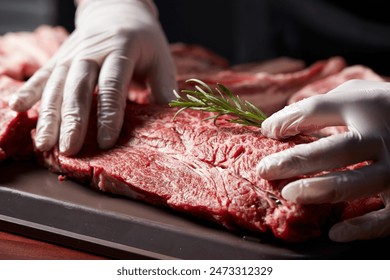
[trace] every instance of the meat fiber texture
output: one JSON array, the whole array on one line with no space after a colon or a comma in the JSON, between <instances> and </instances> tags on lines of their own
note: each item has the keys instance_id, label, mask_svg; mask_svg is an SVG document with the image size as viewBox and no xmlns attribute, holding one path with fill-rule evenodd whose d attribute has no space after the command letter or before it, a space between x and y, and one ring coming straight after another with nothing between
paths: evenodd
<instances>
[{"instance_id":1,"label":"meat fiber texture","mask_svg":"<svg viewBox=\"0 0 390 280\"><path fill-rule=\"evenodd\" d=\"M7 106L9 97L21 86L23 81L27 79L48 61L69 35L63 27L39 26L34 32L10 32L0 37L0 84L1 120L2 124L0 137L0 160L10 157L18 157L32 151L32 139L25 133L35 126L37 118L38 105L26 113L16 113ZM178 77L183 75L192 76L209 71L215 74L230 67L226 59L201 46L178 43L169 45L176 65ZM259 71L287 71L302 67L302 62L286 58L281 58L276 60L268 61L264 64L258 63L238 65L241 69L253 74ZM150 91L138 81L133 81L129 90L129 99L141 104L150 103ZM22 138L24 145L15 145L11 143L21 143ZM23 153L19 147L26 147Z\"/></svg>"},{"instance_id":2,"label":"meat fiber texture","mask_svg":"<svg viewBox=\"0 0 390 280\"><path fill-rule=\"evenodd\" d=\"M163 206L201 218L213 221L231 230L259 234L271 234L277 238L289 242L300 242L321 236L329 225L338 220L349 204L297 205L284 200L280 194L280 190L288 181L267 181L256 176L256 164L266 155L289 148L297 144L311 142L312 138L301 136L284 142L265 138L256 127L246 127L231 123L222 118L215 127L212 121L203 121L209 114L191 110L184 111L173 121L176 110L164 106L129 103L126 109L125 124L118 144L112 149L104 151L98 149L96 143L95 119L90 125L88 139L81 153L75 157L68 157L58 154L58 148L40 155L41 161L52 171L89 184L100 191L122 195L156 205ZM380 198L372 198L376 204L369 204L376 209L381 206ZM366 204L362 203L358 208L361 213L366 211ZM354 215L350 210L349 217Z\"/></svg>"},{"instance_id":3,"label":"meat fiber texture","mask_svg":"<svg viewBox=\"0 0 390 280\"><path fill-rule=\"evenodd\" d=\"M114 148L104 151L97 149L94 113L92 114L88 137L81 154L73 158L59 155L57 148L50 152L36 154L50 170L84 182L101 191L123 195L157 205L164 206L202 218L214 221L230 229L258 233L270 233L280 239L291 242L303 241L317 237L331 224L338 220L355 216L382 207L380 199L375 197L334 205L301 206L289 203L281 198L280 190L287 181L268 181L257 178L254 172L256 163L264 156L314 139L301 136L284 141L271 140L262 136L256 128L244 127L221 120L216 128L211 122L204 122L205 113L185 111L173 122L174 110L164 106L129 103L126 109L126 120L120 140ZM327 77L337 78L345 67L344 59L337 57L324 60L303 69L301 62L283 59L284 66L276 61L269 61L265 64L245 64L231 67L223 58L200 46L181 44L172 44L172 53L176 64L179 86L186 78L199 78L211 83L221 82L246 99L257 101L269 114L284 106L293 94L308 85ZM18 89L25 79L33 74L58 48L67 35L61 28L51 28L45 26L32 33L9 34L0 38L0 115L2 123L0 131L0 160L9 157L17 158L32 154L32 140L29 135L37 123L38 105L25 113L14 113L8 106L8 97ZM133 96L138 103L149 103L150 92L141 84L133 83L138 89L132 93L131 87L128 96ZM15 44L15 56L10 52ZM30 50L42 48L41 52Z\"/></svg>"}]
</instances>

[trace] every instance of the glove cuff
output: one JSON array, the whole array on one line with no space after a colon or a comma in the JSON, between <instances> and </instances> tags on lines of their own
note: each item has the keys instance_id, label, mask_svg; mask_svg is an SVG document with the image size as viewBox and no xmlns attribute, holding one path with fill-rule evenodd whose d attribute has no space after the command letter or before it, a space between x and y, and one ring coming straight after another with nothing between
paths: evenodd
<instances>
[{"instance_id":1,"label":"glove cuff","mask_svg":"<svg viewBox=\"0 0 390 280\"><path fill-rule=\"evenodd\" d=\"M102 3L107 2L108 5L112 4L116 1L112 0L74 0L75 4L77 7L75 18L75 24L77 28L77 25L78 19L83 10L90 4L95 3ZM117 2L119 2L123 4L124 2L128 2L129 4L137 2L142 2L148 11L157 19L158 19L159 15L158 10L153 0L121 0Z\"/></svg>"}]
</instances>

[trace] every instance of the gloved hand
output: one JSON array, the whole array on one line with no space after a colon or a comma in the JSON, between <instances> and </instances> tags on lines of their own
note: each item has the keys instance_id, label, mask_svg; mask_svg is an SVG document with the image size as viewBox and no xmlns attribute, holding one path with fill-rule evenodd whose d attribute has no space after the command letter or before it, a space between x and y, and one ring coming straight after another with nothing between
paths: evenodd
<instances>
[{"instance_id":1,"label":"gloved hand","mask_svg":"<svg viewBox=\"0 0 390 280\"><path fill-rule=\"evenodd\" d=\"M290 183L283 188L282 195L285 199L298 203L307 204L332 203L355 199L360 197L380 194L386 207L382 210L373 212L335 224L330 230L329 235L332 240L340 242L390 236L390 83L353 80L343 84L326 94L308 98L286 107L268 118L262 125L262 133L269 137L279 139L302 133L308 133L314 130L328 126L339 125L348 125L348 132L320 139L312 143L299 145L291 149L270 155L259 162L257 170L260 177L271 180L286 178L328 170L366 161L372 161L372 163L357 170L338 172L330 172L314 178L299 179Z\"/></svg>"},{"instance_id":2,"label":"gloved hand","mask_svg":"<svg viewBox=\"0 0 390 280\"><path fill-rule=\"evenodd\" d=\"M156 100L160 102L165 102L171 99L173 90L176 86L175 73L175 68L168 44L157 18L157 10L151 0L88 0L82 2L78 7L76 14L76 29L48 63L33 75L10 101L11 108L18 111L26 111L41 98L41 106L36 135L36 145L39 150L44 151L49 150L59 141L60 153L67 155L74 155L80 150L86 133L93 92L98 84L98 143L101 148L108 148L114 145L120 132L123 121L125 104L131 79L135 76L146 79Z\"/></svg>"}]
</instances>

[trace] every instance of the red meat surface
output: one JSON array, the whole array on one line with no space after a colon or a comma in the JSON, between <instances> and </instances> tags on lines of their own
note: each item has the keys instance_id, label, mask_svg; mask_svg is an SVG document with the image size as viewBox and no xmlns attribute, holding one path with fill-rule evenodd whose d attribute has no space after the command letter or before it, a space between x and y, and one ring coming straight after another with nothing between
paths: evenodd
<instances>
[{"instance_id":1,"label":"red meat surface","mask_svg":"<svg viewBox=\"0 0 390 280\"><path fill-rule=\"evenodd\" d=\"M33 148L31 136L31 130L35 128L38 115L37 106L24 113L18 113L12 110L8 106L8 101L10 97L22 84L22 82L16 81L6 76L2 76L0 79L0 161L10 157L16 158L32 156L33 152Z\"/></svg>"},{"instance_id":2,"label":"red meat surface","mask_svg":"<svg viewBox=\"0 0 390 280\"><path fill-rule=\"evenodd\" d=\"M0 37L0 76L5 75L18 80L24 80L30 77L37 70L47 62L69 35L63 27L53 27L45 25L42 25L33 32L10 32Z\"/></svg>"},{"instance_id":3,"label":"red meat surface","mask_svg":"<svg viewBox=\"0 0 390 280\"><path fill-rule=\"evenodd\" d=\"M249 69L246 71L239 71L227 70L214 72L198 73L195 77L214 87L217 83L221 83L227 87L235 94L261 108L266 115L270 115L281 109L287 104L287 100L296 92L302 88L314 82L339 72L346 66L344 59L340 57L332 57L327 60L319 61L301 70L285 73L272 74L265 72L253 72ZM187 86L186 80L195 76L191 75L182 75L178 77L178 89L185 89L193 85Z\"/></svg>"},{"instance_id":4,"label":"red meat surface","mask_svg":"<svg viewBox=\"0 0 390 280\"><path fill-rule=\"evenodd\" d=\"M318 237L327 232L330 225L338 221L366 213L383 207L382 202L378 196L332 205L297 205L284 200L279 191L288 181L269 181L256 177L255 166L266 155L292 147L297 144L315 141L315 138L300 136L283 141L268 139L261 135L258 128L246 127L228 122L226 118L221 118L215 127L212 122L201 121L209 114L186 110L173 121L176 110L163 105L149 104L150 91L141 83L133 83L129 93L130 99L137 102L129 102L126 108L125 122L120 139L114 148L107 150L98 149L96 143L96 112L92 112L87 138L81 153L75 157L66 157L59 154L57 146L50 152L33 152L33 141L31 137L38 118L38 104L25 113L16 113L8 107L9 97L23 84L23 80L30 76L45 63L67 37L63 29L44 26L31 33L10 33L0 38L0 160L35 155L52 171L84 183L98 190L125 196L163 207L167 207L203 219L211 220L231 230L252 232L256 234L268 234L289 242L300 242ZM269 115L286 105L288 100L301 90L312 87L314 93L320 93L318 89L327 89L356 75L345 75L345 61L339 57L330 58L304 68L299 61L285 59L251 64L230 66L225 59L200 46L181 44L171 44L171 50L176 64L179 89L186 88L185 80L189 78L201 79L213 86L217 83L222 83L244 99L259 105ZM362 70L357 70L358 76L362 74Z\"/></svg>"},{"instance_id":5,"label":"red meat surface","mask_svg":"<svg viewBox=\"0 0 390 280\"><path fill-rule=\"evenodd\" d=\"M57 149L41 154L40 159L52 171L88 184L97 190L125 196L155 205L168 207L194 216L213 221L231 230L247 231L259 234L270 234L288 242L300 242L322 236L330 224L339 220L348 204L300 205L288 202L281 197L280 190L288 181L268 181L260 178L255 174L256 164L265 156L292 147L297 144L306 143L315 139L302 136L283 141L272 140L263 136L256 127L246 127L231 123L224 119L220 120L217 127L210 121L201 121L210 114L189 110L183 112L173 121L176 110L164 106L129 103L126 110L126 121L118 144L112 149L104 151L98 149L95 141L96 135L94 128L96 124L92 121L87 141L81 153L75 157L67 157L59 154ZM382 206L380 198L370 198L377 203L370 210L377 209ZM361 200L359 208L361 214L367 211Z\"/></svg>"},{"instance_id":6,"label":"red meat surface","mask_svg":"<svg viewBox=\"0 0 390 280\"><path fill-rule=\"evenodd\" d=\"M288 104L294 103L305 98L312 96L326 93L331 90L335 88L345 82L354 79L358 79L374 81L384 81L384 79L377 74L371 69L367 67L360 65L355 65L346 67L341 71L336 73L314 82L310 83L292 95L288 100Z\"/></svg>"}]
</instances>

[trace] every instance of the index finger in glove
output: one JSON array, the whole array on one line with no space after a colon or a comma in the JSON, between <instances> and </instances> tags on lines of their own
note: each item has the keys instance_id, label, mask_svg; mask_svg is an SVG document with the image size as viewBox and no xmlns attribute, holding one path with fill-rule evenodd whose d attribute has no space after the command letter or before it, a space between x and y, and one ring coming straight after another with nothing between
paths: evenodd
<instances>
[{"instance_id":1,"label":"index finger in glove","mask_svg":"<svg viewBox=\"0 0 390 280\"><path fill-rule=\"evenodd\" d=\"M38 102L41 97L44 90L46 84L51 74L52 70L50 67L45 67L40 69L27 81L24 84L9 100L9 105L13 110L21 112L26 111L32 107L36 102Z\"/></svg>"},{"instance_id":2,"label":"index finger in glove","mask_svg":"<svg viewBox=\"0 0 390 280\"><path fill-rule=\"evenodd\" d=\"M14 96L10 99L9 104L12 109L18 111L25 111L31 108L34 104L40 100L42 96L45 91L46 86L49 79L58 67L63 67L61 66L67 63L58 63L60 57L64 56L65 53L68 57L69 56L76 51L76 45L78 41L74 40L74 34L71 34L67 40L63 43L58 51L53 56L47 64L39 69L31 78L27 80ZM65 76L60 79L65 80ZM62 59L63 61L66 59Z\"/></svg>"},{"instance_id":3,"label":"index finger in glove","mask_svg":"<svg viewBox=\"0 0 390 280\"><path fill-rule=\"evenodd\" d=\"M379 126L382 122L383 109L387 111L388 98L390 91L390 83L361 80L351 80L344 83L325 94L310 97L288 106L272 115L263 122L261 130L264 135L275 139L286 138L300 133L311 132L328 126L349 125L353 125L358 120L365 123L368 121L372 125L376 123L372 121L375 117L378 121ZM360 117L368 113L370 116L369 120ZM359 127L364 126L361 123Z\"/></svg>"},{"instance_id":4,"label":"index finger in glove","mask_svg":"<svg viewBox=\"0 0 390 280\"><path fill-rule=\"evenodd\" d=\"M265 136L276 139L286 138L300 133L309 132L328 126L336 126L345 124L338 111L339 103L334 101L326 95L318 95L300 101L290 105L275 113L264 120L261 127L261 131Z\"/></svg>"}]
</instances>

